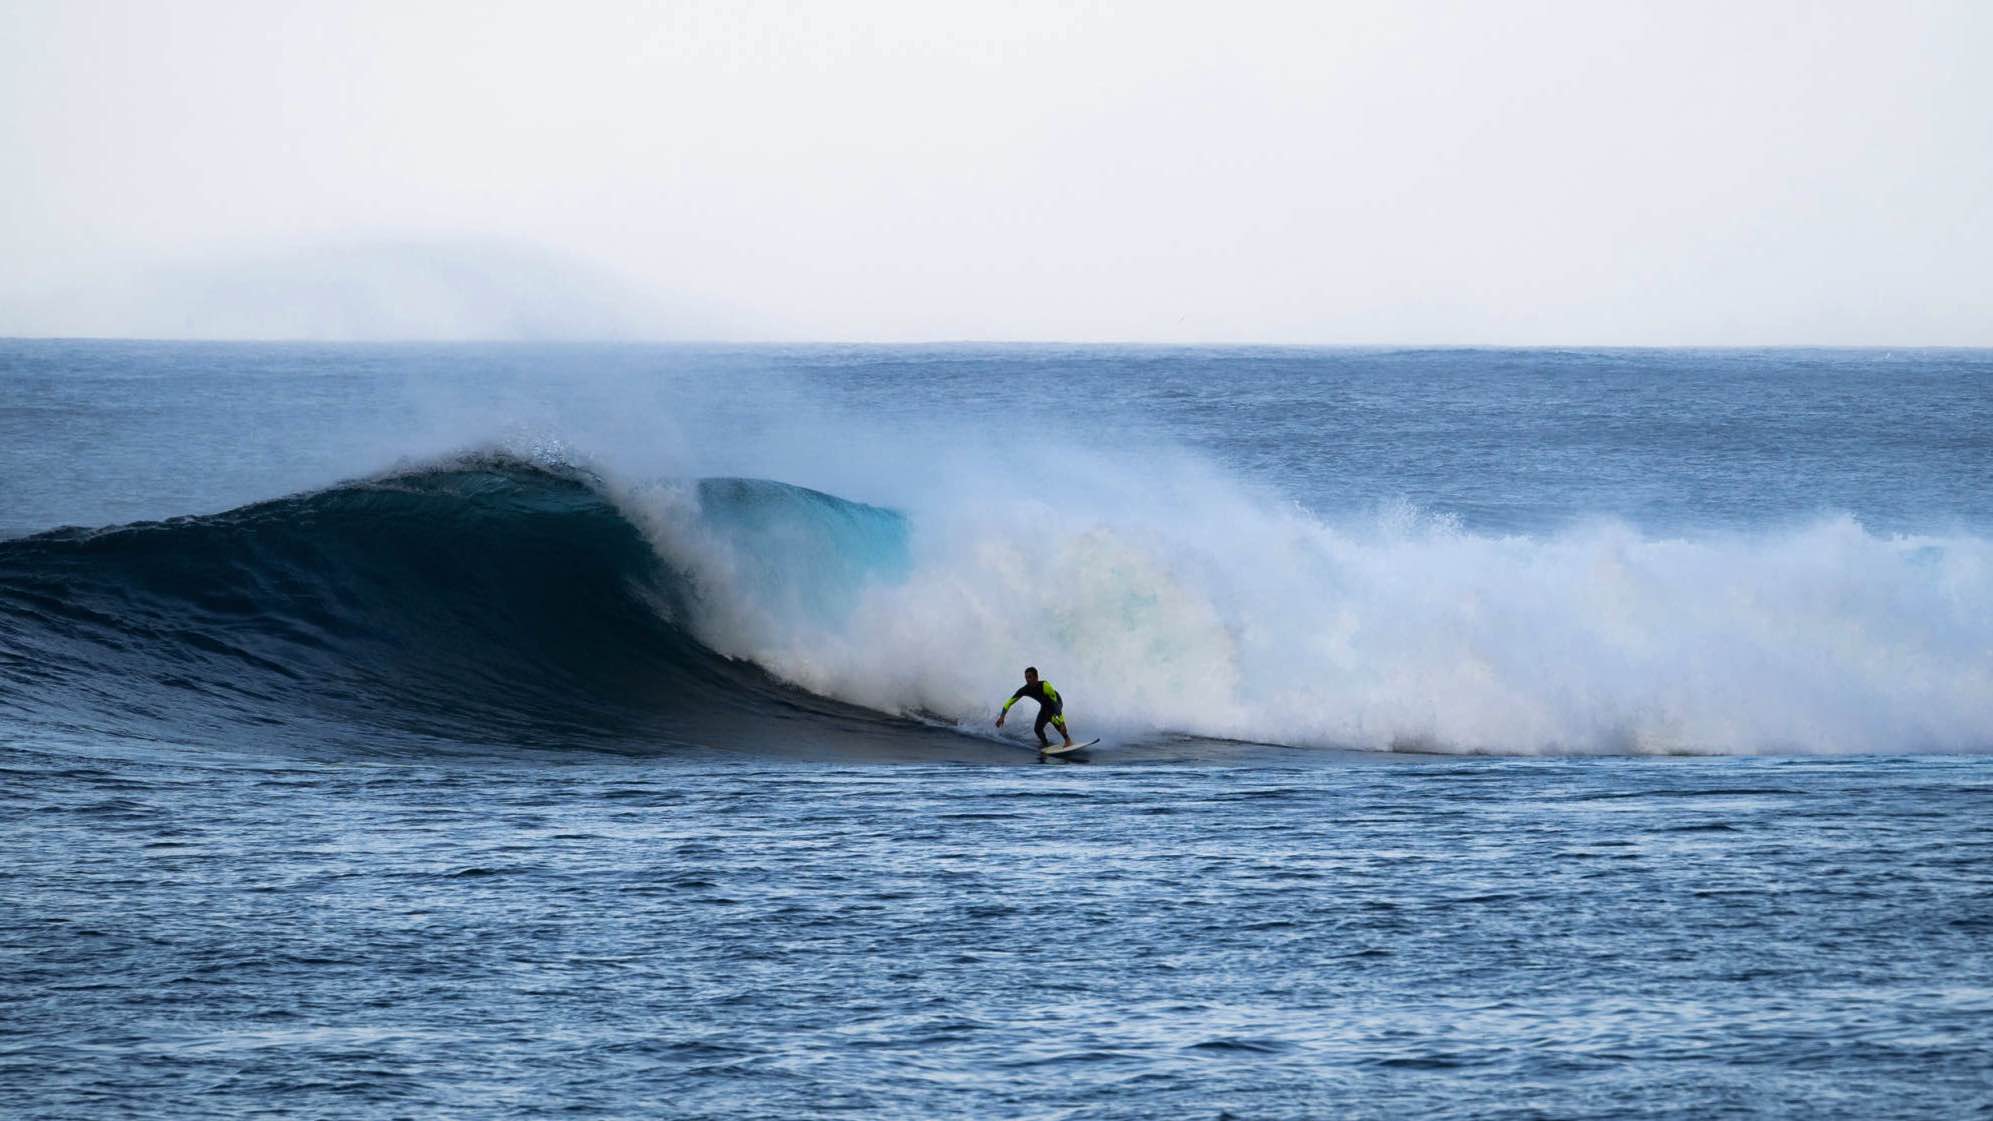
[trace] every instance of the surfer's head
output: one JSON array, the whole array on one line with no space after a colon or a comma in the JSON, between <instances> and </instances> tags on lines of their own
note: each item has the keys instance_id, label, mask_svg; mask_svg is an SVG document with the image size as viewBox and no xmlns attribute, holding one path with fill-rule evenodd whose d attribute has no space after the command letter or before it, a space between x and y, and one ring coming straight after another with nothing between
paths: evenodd
<instances>
[{"instance_id":1,"label":"surfer's head","mask_svg":"<svg viewBox=\"0 0 1993 1121\"><path fill-rule=\"evenodd\" d=\"M1027 684L1035 683L1038 679L1038 670L1034 667L1027 667L1024 671L1025 679Z\"/></svg>"}]
</instances>

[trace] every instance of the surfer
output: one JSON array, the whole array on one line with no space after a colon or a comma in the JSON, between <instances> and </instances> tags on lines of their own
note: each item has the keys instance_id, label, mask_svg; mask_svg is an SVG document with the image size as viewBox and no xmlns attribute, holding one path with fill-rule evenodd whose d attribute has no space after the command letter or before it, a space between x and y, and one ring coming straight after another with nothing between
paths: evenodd
<instances>
[{"instance_id":1,"label":"surfer","mask_svg":"<svg viewBox=\"0 0 1993 1121\"><path fill-rule=\"evenodd\" d=\"M1049 682L1041 681L1035 667L1027 667L1024 672L1026 681L1004 704L996 721L996 727L1002 727L1009 708L1021 698L1028 697L1038 702L1039 710L1033 730L1042 748L1051 746L1045 732L1048 722L1059 730L1064 740L1064 746L1070 748L1074 745L1062 712L1063 704L1059 693Z\"/></svg>"}]
</instances>

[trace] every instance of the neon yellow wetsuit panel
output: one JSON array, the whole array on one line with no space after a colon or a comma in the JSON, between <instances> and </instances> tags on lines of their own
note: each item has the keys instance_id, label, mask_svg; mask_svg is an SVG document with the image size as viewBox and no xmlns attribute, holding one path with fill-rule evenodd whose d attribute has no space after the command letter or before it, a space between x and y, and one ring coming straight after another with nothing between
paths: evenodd
<instances>
[{"instance_id":1,"label":"neon yellow wetsuit panel","mask_svg":"<svg viewBox=\"0 0 1993 1121\"><path fill-rule=\"evenodd\" d=\"M1065 724L1062 712L1063 706L1059 693L1049 682L1042 679L1038 682L1021 687L1003 704L1003 711L1007 713L1010 708L1017 700L1028 697L1037 701L1039 705L1039 714L1033 730L1042 742L1046 739L1042 730L1048 722L1057 726L1063 731Z\"/></svg>"}]
</instances>

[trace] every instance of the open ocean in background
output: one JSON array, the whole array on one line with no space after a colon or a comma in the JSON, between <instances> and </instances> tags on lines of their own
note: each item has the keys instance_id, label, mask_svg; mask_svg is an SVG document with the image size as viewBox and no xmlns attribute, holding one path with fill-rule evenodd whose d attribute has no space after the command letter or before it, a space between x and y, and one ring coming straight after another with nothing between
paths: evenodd
<instances>
[{"instance_id":1,"label":"open ocean in background","mask_svg":"<svg viewBox=\"0 0 1993 1121\"><path fill-rule=\"evenodd\" d=\"M1993 352L125 343L0 340L0 1117L639 1118L1993 1118ZM1037 762L1027 703L990 725L1029 663L1060 688L1077 738L1106 738L1083 765Z\"/></svg>"}]
</instances>

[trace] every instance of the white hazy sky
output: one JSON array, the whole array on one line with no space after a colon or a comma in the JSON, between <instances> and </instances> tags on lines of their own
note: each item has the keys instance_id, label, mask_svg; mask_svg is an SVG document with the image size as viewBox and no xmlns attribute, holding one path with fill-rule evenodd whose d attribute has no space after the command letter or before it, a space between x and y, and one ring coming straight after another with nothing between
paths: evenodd
<instances>
[{"instance_id":1,"label":"white hazy sky","mask_svg":"<svg viewBox=\"0 0 1993 1121\"><path fill-rule=\"evenodd\" d=\"M1993 345L1993 3L1605 3L564 3L0 0L0 333L345 337L610 335L872 340L1017 339L1368 343Z\"/></svg>"}]
</instances>

